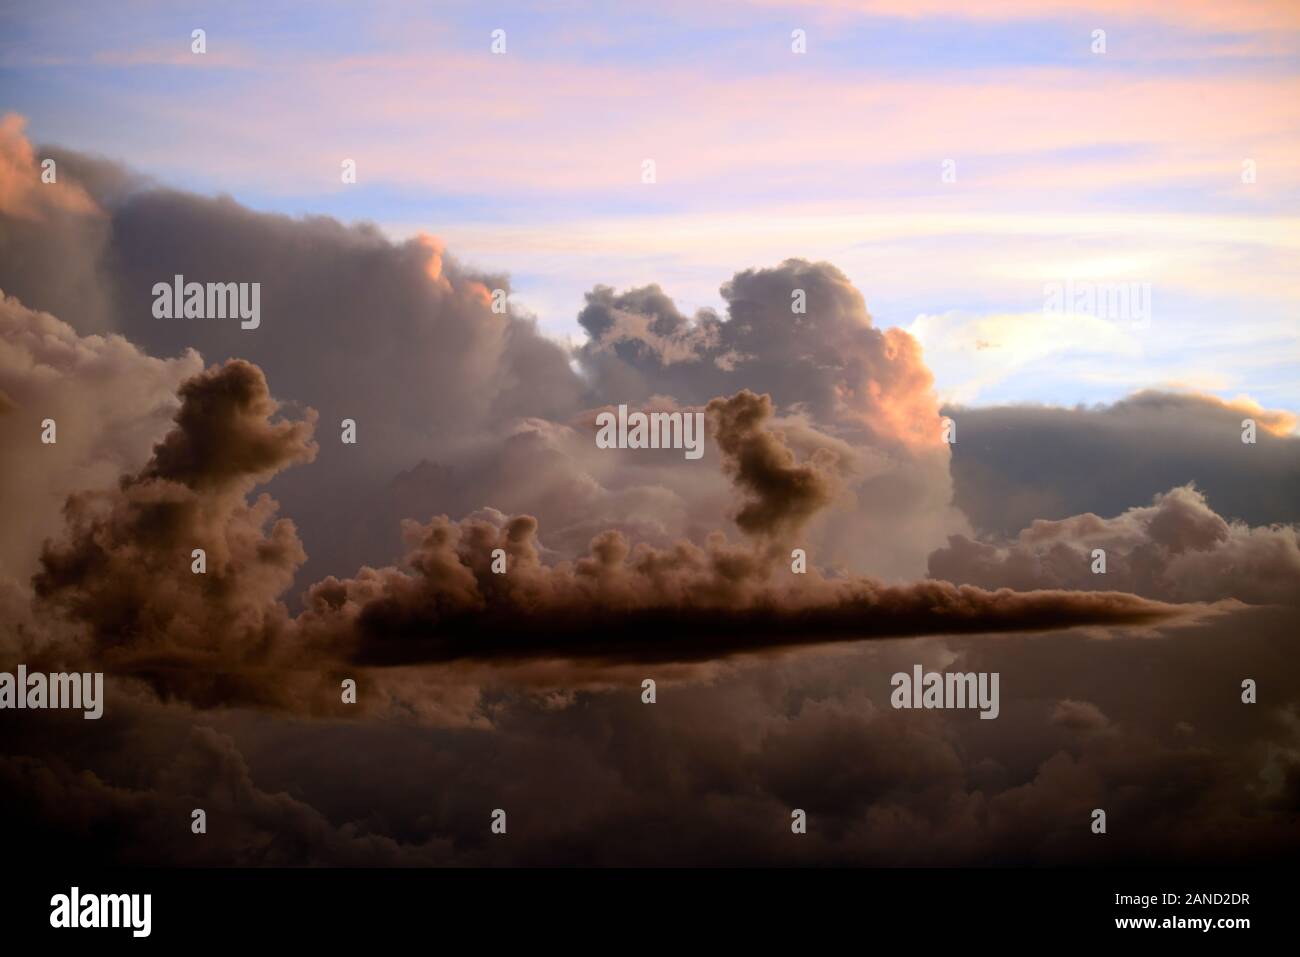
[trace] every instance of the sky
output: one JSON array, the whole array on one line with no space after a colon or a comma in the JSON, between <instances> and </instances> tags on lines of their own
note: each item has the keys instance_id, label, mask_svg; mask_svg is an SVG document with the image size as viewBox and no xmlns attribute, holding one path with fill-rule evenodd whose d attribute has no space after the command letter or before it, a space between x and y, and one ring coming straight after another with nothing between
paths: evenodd
<instances>
[{"instance_id":1,"label":"sky","mask_svg":"<svg viewBox=\"0 0 1300 957\"><path fill-rule=\"evenodd\" d=\"M77 5L11 2L0 17L0 92L5 108L26 116L31 139L122 159L170 186L230 195L257 210L373 221L394 239L433 233L467 264L511 276L512 299L556 339L580 344L583 295L599 282L621 289L657 281L685 313L722 306L719 285L738 268L796 257L835 262L862 290L877 325L907 327L922 343L942 397L957 404L1112 402L1142 387L1186 388L1295 409L1300 254L1300 13L1289 3L1234 3L1231 17L1211 3L910 4L866 1L838 3L596 4L314 4L311 16L283 3ZM1149 322L1118 316L1067 325L1044 312L1045 287L1070 282L1131 283L1149 295ZM191 53L191 30L206 30L207 53ZM357 182L341 183L342 160L356 160ZM505 53L492 54L493 30L504 30ZM803 30L806 53L792 53L792 31ZM644 160L655 161L655 183L642 182Z\"/></svg>"},{"instance_id":2,"label":"sky","mask_svg":"<svg viewBox=\"0 0 1300 957\"><path fill-rule=\"evenodd\" d=\"M1300 347L1299 6L1266 2L845 0L825 3L483 4L4 4L0 25L0 807L12 853L114 865L1181 865L1291 863L1300 846ZM73 708L12 707L19 672L103 674L102 714L88 721ZM893 692L915 672L998 681L995 704L907 708ZM607 416L669 422L661 443L605 442ZM176 276L210 288L163 309ZM220 290L256 307L236 321Z\"/></svg>"}]
</instances>

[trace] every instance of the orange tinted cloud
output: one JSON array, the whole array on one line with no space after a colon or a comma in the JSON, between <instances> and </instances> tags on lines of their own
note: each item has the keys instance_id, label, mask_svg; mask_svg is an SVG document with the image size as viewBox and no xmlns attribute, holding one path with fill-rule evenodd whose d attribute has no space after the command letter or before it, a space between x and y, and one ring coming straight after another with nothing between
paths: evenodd
<instances>
[{"instance_id":1,"label":"orange tinted cloud","mask_svg":"<svg viewBox=\"0 0 1300 957\"><path fill-rule=\"evenodd\" d=\"M87 215L101 213L100 208L81 186L56 176L54 183L42 182L43 169L33 147L24 134L27 119L15 113L8 113L0 117L0 214L31 220L41 220L48 209Z\"/></svg>"},{"instance_id":2,"label":"orange tinted cloud","mask_svg":"<svg viewBox=\"0 0 1300 957\"><path fill-rule=\"evenodd\" d=\"M1286 410L1267 409L1248 396L1242 395L1229 400L1224 400L1212 395L1198 394L1199 398L1216 403L1225 408L1254 419L1259 427L1272 435L1283 436L1295 433L1300 419L1296 414Z\"/></svg>"}]
</instances>

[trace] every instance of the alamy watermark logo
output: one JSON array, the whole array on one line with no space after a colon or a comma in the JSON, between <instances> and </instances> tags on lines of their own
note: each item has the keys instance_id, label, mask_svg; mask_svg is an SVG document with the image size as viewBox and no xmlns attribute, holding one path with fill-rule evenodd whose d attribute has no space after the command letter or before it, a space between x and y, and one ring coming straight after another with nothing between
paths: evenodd
<instances>
[{"instance_id":1,"label":"alamy watermark logo","mask_svg":"<svg viewBox=\"0 0 1300 957\"><path fill-rule=\"evenodd\" d=\"M1150 323L1152 303L1151 283L1126 281L1107 281L1103 282L1068 279L1063 282L1047 282L1043 288L1043 313L1047 316L1087 316L1144 328Z\"/></svg>"},{"instance_id":2,"label":"alamy watermark logo","mask_svg":"<svg viewBox=\"0 0 1300 957\"><path fill-rule=\"evenodd\" d=\"M996 719L1000 712L999 673L978 672L962 673L923 672L922 666L917 664L910 675L905 672L895 673L891 679L891 704L896 709L980 709L980 719Z\"/></svg>"},{"instance_id":3,"label":"alamy watermark logo","mask_svg":"<svg viewBox=\"0 0 1300 957\"><path fill-rule=\"evenodd\" d=\"M0 710L7 709L79 709L84 711L83 717L88 720L100 719L103 712L103 673L28 673L26 665L18 665L16 673L0 672Z\"/></svg>"},{"instance_id":4,"label":"alamy watermark logo","mask_svg":"<svg viewBox=\"0 0 1300 957\"><path fill-rule=\"evenodd\" d=\"M178 319L215 319L238 318L242 329L257 329L260 324L260 282L207 282L185 282L183 275L175 274L172 283L158 282L152 288L154 300L152 313L155 318Z\"/></svg>"},{"instance_id":5,"label":"alamy watermark logo","mask_svg":"<svg viewBox=\"0 0 1300 957\"><path fill-rule=\"evenodd\" d=\"M73 886L68 894L56 894L51 899L50 925L54 928L129 928L136 938L148 937L151 932L151 894L81 894L78 887Z\"/></svg>"},{"instance_id":6,"label":"alamy watermark logo","mask_svg":"<svg viewBox=\"0 0 1300 957\"><path fill-rule=\"evenodd\" d=\"M685 449L685 458L696 461L702 457L705 428L704 412L628 412L627 405L619 405L617 412L603 411L596 416L597 431L596 444L599 449Z\"/></svg>"}]
</instances>

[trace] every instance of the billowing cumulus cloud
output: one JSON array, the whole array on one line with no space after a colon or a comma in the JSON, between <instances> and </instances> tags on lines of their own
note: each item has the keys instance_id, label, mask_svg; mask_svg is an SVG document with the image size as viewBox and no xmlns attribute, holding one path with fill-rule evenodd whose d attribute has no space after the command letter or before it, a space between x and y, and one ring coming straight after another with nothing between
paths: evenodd
<instances>
[{"instance_id":1,"label":"billowing cumulus cloud","mask_svg":"<svg viewBox=\"0 0 1300 957\"><path fill-rule=\"evenodd\" d=\"M1171 602L1217 601L1228 597L1255 604L1296 603L1300 596L1300 529L1293 525L1250 526L1226 520L1212 509L1204 494L1192 486L1182 486L1157 496L1151 506L1132 508L1110 519L1087 513L1061 520L1037 520L1010 542L992 544L957 535L930 557L930 573L937 578L989 588L1117 589ZM1096 549L1104 551L1105 573L1094 573Z\"/></svg>"},{"instance_id":2,"label":"billowing cumulus cloud","mask_svg":"<svg viewBox=\"0 0 1300 957\"><path fill-rule=\"evenodd\" d=\"M258 364L283 396L319 411L327 440L321 443L318 467L310 477L287 474L272 489L298 519L316 561L304 574L352 570L358 561L389 560L399 547L394 525L373 521L390 480L423 460L455 462L497 445L530 416L561 423L584 408L583 388L563 348L539 335L530 316L492 311L490 290L510 290L505 276L480 275L459 265L431 236L394 244L369 225L346 226L325 217L294 218L253 212L227 197L212 199L158 187L98 159L60 150L58 160L60 190L89 198L89 211L68 212L50 200L23 203L22 216L5 214L0 237L22 255L0 256L0 285L30 307L52 311L82 334L112 328L155 357L183 355L192 349L211 358L242 357ZM188 281L260 283L261 325L253 331L227 320L162 320L153 315L153 287L180 274ZM19 123L4 127L4 150L17 159L0 168L6 194L46 198ZM343 419L357 422L357 446L339 442ZM69 262L87 262L83 291Z\"/></svg>"},{"instance_id":3,"label":"billowing cumulus cloud","mask_svg":"<svg viewBox=\"0 0 1300 957\"><path fill-rule=\"evenodd\" d=\"M875 329L861 294L834 265L791 259L773 269L750 269L737 274L720 289L729 310L725 319L706 309L688 320L657 286L617 293L608 287L596 287L578 319L592 339L579 350L580 360L600 384L600 391L640 401L654 394L671 394L683 402L702 403L715 395L733 393L741 386L770 394L781 409L806 411L817 424L837 427L846 435L867 436L889 447L932 447L940 444L939 415L931 377L914 339L899 329Z\"/></svg>"},{"instance_id":4,"label":"billowing cumulus cloud","mask_svg":"<svg viewBox=\"0 0 1300 957\"><path fill-rule=\"evenodd\" d=\"M1110 722L1097 706L1089 702L1064 699L1058 702L1052 713L1052 722L1062 727L1082 733L1090 733L1104 730L1109 727Z\"/></svg>"},{"instance_id":5,"label":"billowing cumulus cloud","mask_svg":"<svg viewBox=\"0 0 1300 957\"><path fill-rule=\"evenodd\" d=\"M312 415L297 421L274 418L277 408L258 367L234 359L185 381L180 390L182 401L174 429L155 447L153 456L139 473L123 477L118 487L72 494L66 506L67 531L43 549L40 572L32 579L39 607L86 626L93 660L107 669L149 676L158 690L212 703L259 694L243 673L284 666L289 614L278 600L306 556L291 520L276 517L277 506L266 494L248 502L251 488L284 467L313 460L316 448L311 439ZM195 573L193 550L204 550L205 570Z\"/></svg>"},{"instance_id":6,"label":"billowing cumulus cloud","mask_svg":"<svg viewBox=\"0 0 1300 957\"><path fill-rule=\"evenodd\" d=\"M716 468L702 476L701 463L652 456L595 454L591 410L622 404L700 409L711 399L747 389L772 396L774 419L801 456L823 446L836 455L843 494L804 527L802 544L821 563L903 581L924 573L926 554L969 526L955 507L933 382L914 339L902 330L875 328L860 293L834 265L797 260L738 273L722 285L728 313L685 317L658 286L618 292L597 285L580 317L590 339L573 354L539 334L531 317L512 307L494 312L492 292L510 290L508 278L466 268L429 234L395 244L369 224L346 226L326 217L293 218L255 212L226 197L213 199L159 187L103 160L59 150L60 181L87 194L97 211L77 219L40 267L19 271L0 260L0 287L21 280L27 305L54 310L82 333L108 324L153 355L170 356L194 349L211 360L240 355L261 367L280 395L319 411L322 426L317 469L278 475L269 490L296 519L310 557L295 581L298 589L329 573L348 575L358 564L390 562L400 551L397 519L447 513L458 518L485 507L535 515L548 530L547 546L575 559L597 531L620 527L664 545L714 529L730 494ZM153 316L153 286L179 275L196 282L260 282L261 326L253 331L222 320L165 320ZM61 260L73 251L94 265L107 318L91 323L87 297L70 302ZM6 222L6 233L29 248L51 227L45 218ZM344 418L357 424L356 446L339 441ZM397 509L390 498L395 479L410 510ZM9 138L17 152L31 151L16 127ZM521 466L521 449L541 447Z\"/></svg>"},{"instance_id":7,"label":"billowing cumulus cloud","mask_svg":"<svg viewBox=\"0 0 1300 957\"><path fill-rule=\"evenodd\" d=\"M579 318L591 339L578 350L579 360L600 394L644 401L655 395L669 395L686 404L698 404L745 389L771 395L776 412L844 446L840 469L847 474L841 499L808 529L808 542L826 562L893 577L905 577L923 570L922 550L940 545L946 535L967 530L965 520L952 506L948 446L941 440L941 422L933 382L915 339L900 329L876 329L860 293L834 265L791 259L774 268L741 271L720 288L728 307L725 318L707 310L685 317L658 286L616 292L607 286L593 289Z\"/></svg>"}]
</instances>

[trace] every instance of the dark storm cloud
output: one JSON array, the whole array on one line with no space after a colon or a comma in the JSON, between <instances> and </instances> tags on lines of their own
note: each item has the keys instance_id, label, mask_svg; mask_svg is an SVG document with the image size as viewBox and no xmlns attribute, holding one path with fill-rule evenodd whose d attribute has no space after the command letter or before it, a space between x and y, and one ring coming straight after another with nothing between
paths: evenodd
<instances>
[{"instance_id":1,"label":"dark storm cloud","mask_svg":"<svg viewBox=\"0 0 1300 957\"><path fill-rule=\"evenodd\" d=\"M72 494L65 507L67 529L41 551L41 570L32 581L39 609L84 626L91 640L91 659L107 669L149 675L156 690L210 703L279 697L265 672L283 666L290 618L279 600L305 556L292 521L274 517L278 506L265 494L249 503L248 492L282 468L313 460L312 415L297 421L276 419L277 408L259 368L239 359L189 378L180 388L182 402L174 427L139 474L123 477L117 488ZM192 572L193 549L206 552L206 573Z\"/></svg>"},{"instance_id":2,"label":"dark storm cloud","mask_svg":"<svg viewBox=\"0 0 1300 957\"><path fill-rule=\"evenodd\" d=\"M784 443L784 436L765 426L773 414L773 404L770 396L743 390L734 396L713 399L705 406L713 424L713 435L723 457L723 467L742 491L753 496L736 514L736 523L745 533L775 535L794 533L817 511L829 503L835 491L832 470L836 463L834 454L822 448L810 463L796 464L794 455Z\"/></svg>"},{"instance_id":3,"label":"dark storm cloud","mask_svg":"<svg viewBox=\"0 0 1300 957\"><path fill-rule=\"evenodd\" d=\"M1285 862L1300 850L1300 683L1289 663L1295 612L1256 610L1180 631L1177 638L1098 641L1076 635L882 643L729 667L703 683L661 683L656 705L641 704L639 676L663 677L657 666L604 691L577 692L564 701L490 685L477 690L471 720L451 727L416 721L286 721L271 715L124 701L93 732L62 715L30 712L22 725L0 724L0 813L27 826L9 836L11 850L66 848L87 859L145 864L786 864L931 865ZM1003 712L994 723L964 712L900 712L888 707L890 674L920 661L927 667L1001 671ZM1243 675L1261 676L1261 704L1241 705L1238 684ZM192 807L209 810L209 834L197 839L187 832ZM509 840L491 837L488 826L494 807L509 812ZM1093 807L1107 809L1109 833L1101 839L1088 828ZM790 811L808 811L808 834L790 834Z\"/></svg>"},{"instance_id":4,"label":"dark storm cloud","mask_svg":"<svg viewBox=\"0 0 1300 957\"><path fill-rule=\"evenodd\" d=\"M272 420L279 406L271 397L263 373L257 366L242 360L234 360L184 382L179 389L181 404L175 427L156 448L140 479L158 479L183 484L198 491L209 490L217 494L230 490L245 491L292 464L312 461L318 451L311 439L313 415L306 421Z\"/></svg>"},{"instance_id":5,"label":"dark storm cloud","mask_svg":"<svg viewBox=\"0 0 1300 957\"><path fill-rule=\"evenodd\" d=\"M1036 519L1059 519L1086 512L1112 516L1174 487L1192 483L1204 491L1221 515L1253 525L1300 521L1300 437L1286 434L1295 417L1200 395L1144 392L1107 406L1068 408L1017 406L945 410L958 422L958 440L953 447L952 466L956 502L979 532L1009 536ZM1259 421L1256 445L1243 444L1241 422L1248 416Z\"/></svg>"},{"instance_id":6,"label":"dark storm cloud","mask_svg":"<svg viewBox=\"0 0 1300 957\"><path fill-rule=\"evenodd\" d=\"M930 581L894 587L861 577L829 579L814 573L797 576L774 564L769 553L748 545L730 545L717 535L703 548L684 541L667 551L630 543L618 532L605 533L592 541L590 553L574 562L545 566L538 559L536 519L523 515L498 526L485 521L438 518L426 525L407 524L409 551L402 568L366 569L352 580L327 579L311 587L300 623L305 641L369 665L549 658L647 662L704 661L733 654L830 642L919 635L1035 631L1082 626L1148 625L1188 616L1189 610L1112 592L991 591ZM509 574L493 573L491 553L498 548L508 556Z\"/></svg>"},{"instance_id":7,"label":"dark storm cloud","mask_svg":"<svg viewBox=\"0 0 1300 957\"><path fill-rule=\"evenodd\" d=\"M237 860L248 866L364 865L438 862L448 841L432 840L420 847L404 846L390 836L338 827L316 808L284 791L272 792L258 786L233 739L209 726L192 723L182 711L128 700L93 736L72 727L33 729L38 745L55 750L93 748L112 757L114 771L89 775L61 757L37 756L31 744L7 749L0 759L0 806L25 822L22 841L50 853L65 853L84 864L148 865L166 861L197 866L225 866ZM195 807L207 814L208 832L196 837L190 828ZM87 753L80 760L99 763Z\"/></svg>"}]
</instances>

